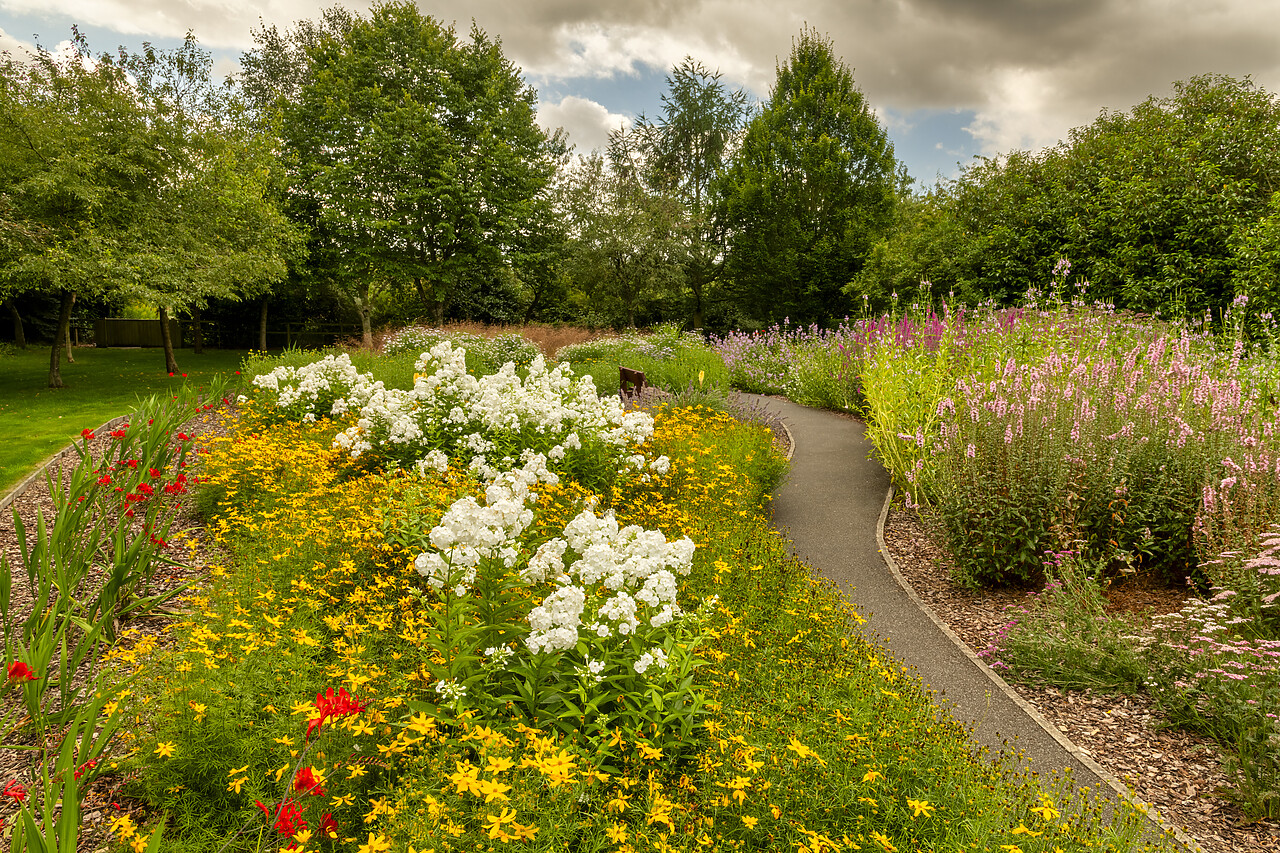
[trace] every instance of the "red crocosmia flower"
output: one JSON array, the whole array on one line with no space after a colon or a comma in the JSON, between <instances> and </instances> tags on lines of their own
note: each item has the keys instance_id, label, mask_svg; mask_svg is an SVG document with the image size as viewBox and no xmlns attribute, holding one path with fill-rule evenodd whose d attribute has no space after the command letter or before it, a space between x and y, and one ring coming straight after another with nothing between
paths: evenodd
<instances>
[{"instance_id":1,"label":"red crocosmia flower","mask_svg":"<svg viewBox=\"0 0 1280 853\"><path fill-rule=\"evenodd\" d=\"M133 518L135 515L134 509L131 507L125 511L124 515L129 518Z\"/></svg>"},{"instance_id":2,"label":"red crocosmia flower","mask_svg":"<svg viewBox=\"0 0 1280 853\"><path fill-rule=\"evenodd\" d=\"M286 799L272 810L261 801L255 801L255 805L263 812L268 821L274 819L273 827L280 835L291 838L299 831L307 828L307 822L302 818L300 809L293 799Z\"/></svg>"},{"instance_id":3,"label":"red crocosmia flower","mask_svg":"<svg viewBox=\"0 0 1280 853\"><path fill-rule=\"evenodd\" d=\"M315 701L315 705L319 712L319 716L309 721L307 731L307 738L311 737L313 733L318 732L326 719L330 717L342 717L356 714L365 710L365 706L347 692L344 688L340 688L336 695L331 687L323 694L318 693Z\"/></svg>"},{"instance_id":4,"label":"red crocosmia flower","mask_svg":"<svg viewBox=\"0 0 1280 853\"><path fill-rule=\"evenodd\" d=\"M73 774L75 779L79 780L86 771L94 769L98 763L95 759L90 759L78 767Z\"/></svg>"},{"instance_id":5,"label":"red crocosmia flower","mask_svg":"<svg viewBox=\"0 0 1280 853\"><path fill-rule=\"evenodd\" d=\"M183 373L181 374L183 378L187 378L188 374L187 373Z\"/></svg>"},{"instance_id":6,"label":"red crocosmia flower","mask_svg":"<svg viewBox=\"0 0 1280 853\"><path fill-rule=\"evenodd\" d=\"M153 533L150 537L150 541L154 544L158 545L162 549L168 547L168 543L164 538L155 536Z\"/></svg>"},{"instance_id":7,"label":"red crocosmia flower","mask_svg":"<svg viewBox=\"0 0 1280 853\"><path fill-rule=\"evenodd\" d=\"M8 665L7 670L7 677L9 681L35 681L37 677L25 662L15 661Z\"/></svg>"},{"instance_id":8,"label":"red crocosmia flower","mask_svg":"<svg viewBox=\"0 0 1280 853\"><path fill-rule=\"evenodd\" d=\"M146 483L140 483L136 488L137 492L146 496L149 497L154 495L155 491L154 487Z\"/></svg>"},{"instance_id":9,"label":"red crocosmia flower","mask_svg":"<svg viewBox=\"0 0 1280 853\"><path fill-rule=\"evenodd\" d=\"M82 430L81 435L83 439L87 441L94 440L95 434L92 429L87 428Z\"/></svg>"},{"instance_id":10,"label":"red crocosmia flower","mask_svg":"<svg viewBox=\"0 0 1280 853\"><path fill-rule=\"evenodd\" d=\"M157 478L162 476L163 472L159 469L148 467L148 476L151 478Z\"/></svg>"},{"instance_id":11,"label":"red crocosmia flower","mask_svg":"<svg viewBox=\"0 0 1280 853\"><path fill-rule=\"evenodd\" d=\"M330 838L337 838L339 829L337 822L329 812L324 812L319 819L319 827L321 834Z\"/></svg>"},{"instance_id":12,"label":"red crocosmia flower","mask_svg":"<svg viewBox=\"0 0 1280 853\"><path fill-rule=\"evenodd\" d=\"M303 767L295 776L293 782L293 789L295 793L310 794L314 796L324 796L325 792L320 781L310 767Z\"/></svg>"},{"instance_id":13,"label":"red crocosmia flower","mask_svg":"<svg viewBox=\"0 0 1280 853\"><path fill-rule=\"evenodd\" d=\"M181 441L188 441L192 440L192 436L187 434L184 432L177 433L177 438Z\"/></svg>"},{"instance_id":14,"label":"red crocosmia flower","mask_svg":"<svg viewBox=\"0 0 1280 853\"><path fill-rule=\"evenodd\" d=\"M175 375L174 372L169 372L168 375L169 377L173 377Z\"/></svg>"},{"instance_id":15,"label":"red crocosmia flower","mask_svg":"<svg viewBox=\"0 0 1280 853\"><path fill-rule=\"evenodd\" d=\"M112 438L119 440L125 438L127 434L126 428L119 428L121 429L112 430L110 434Z\"/></svg>"},{"instance_id":16,"label":"red crocosmia flower","mask_svg":"<svg viewBox=\"0 0 1280 853\"><path fill-rule=\"evenodd\" d=\"M98 479L98 484L104 486L110 485L113 481L109 475L104 475Z\"/></svg>"},{"instance_id":17,"label":"red crocosmia flower","mask_svg":"<svg viewBox=\"0 0 1280 853\"><path fill-rule=\"evenodd\" d=\"M20 803L26 800L27 794L27 789L15 779L8 782L2 792L3 796L10 797L16 802Z\"/></svg>"}]
</instances>

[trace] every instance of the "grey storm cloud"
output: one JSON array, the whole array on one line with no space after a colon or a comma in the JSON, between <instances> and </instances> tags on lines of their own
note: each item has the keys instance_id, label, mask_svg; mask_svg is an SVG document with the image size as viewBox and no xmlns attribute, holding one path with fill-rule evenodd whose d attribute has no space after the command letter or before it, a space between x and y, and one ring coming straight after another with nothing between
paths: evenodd
<instances>
[{"instance_id":1,"label":"grey storm cloud","mask_svg":"<svg viewBox=\"0 0 1280 853\"><path fill-rule=\"evenodd\" d=\"M497 0L419 0L422 11L465 28L472 19L502 41L509 56L536 80L555 81L666 70L688 54L723 72L726 79L764 96L774 78L775 63L789 53L791 42L805 24L827 36L854 71L857 82L877 108L901 115L917 109L964 110L976 116L969 129L988 153L1052 143L1105 108L1126 109L1151 94L1167 94L1172 82L1207 72L1247 76L1271 90L1280 89L1280 0L791 0ZM31 15L61 14L136 37L181 37L189 27L207 45L229 51L251 47L250 31L260 20L285 27L329 4L315 0L0 0L0 8Z\"/></svg>"}]
</instances>

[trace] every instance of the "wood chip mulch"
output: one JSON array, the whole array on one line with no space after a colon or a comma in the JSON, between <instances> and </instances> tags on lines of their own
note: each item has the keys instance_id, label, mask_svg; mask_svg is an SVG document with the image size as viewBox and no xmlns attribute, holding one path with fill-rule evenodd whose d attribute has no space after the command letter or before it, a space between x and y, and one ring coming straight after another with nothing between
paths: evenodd
<instances>
[{"instance_id":1,"label":"wood chip mulch","mask_svg":"<svg viewBox=\"0 0 1280 853\"><path fill-rule=\"evenodd\" d=\"M0 512L0 551L8 557L12 579L11 612L16 623L22 621L31 612L32 600L21 561L16 528L12 519L15 510L24 523L29 538L33 538L38 514L43 512L46 519L51 519L55 510L45 479L41 476L13 500L12 507ZM138 804L121 795L125 780L119 773L104 772L83 797L77 851L94 853L108 849L111 821L122 813L131 812L139 824L145 817ZM161 593L202 578L216 558L211 544L204 535L203 524L188 502L179 504L170 539L182 553L174 556L186 565L159 568L148 592ZM14 779L30 791L39 787L33 735L9 734L0 746L0 787ZM222 414L216 410L203 413L187 423L183 429L196 437L193 449L197 454L210 437L226 432ZM128 647L146 635L159 636L161 642L170 619L159 614L130 620L120 628L131 633L122 636L120 643ZM72 453L50 467L61 483L80 460ZM0 827L10 825L18 805L8 797L0 799ZM111 440L104 432L90 443L90 451L98 459L105 444ZM17 691L8 692L0 709L0 719L18 703ZM85 583L102 582L102 570L92 570ZM93 673L82 670L75 681L84 683ZM55 731L50 738L55 749L61 735Z\"/></svg>"},{"instance_id":2,"label":"wood chip mulch","mask_svg":"<svg viewBox=\"0 0 1280 853\"><path fill-rule=\"evenodd\" d=\"M1163 817L1183 830L1209 853L1280 853L1280 821L1251 821L1223 795L1231 783L1223 768L1222 752L1215 742L1198 735L1163 727L1157 710L1145 694L1125 696L1012 683L1013 688L1064 734L1146 802L1155 806ZM895 502L886 519L885 543L902 572L921 599L976 652L987 648L994 633L1009 620L1005 608L1023 604L1028 593L1024 590L970 590L953 583L947 556L916 511L904 509ZM1121 586L1109 595L1111 607L1137 613L1174 613L1187 601L1183 591Z\"/></svg>"}]
</instances>

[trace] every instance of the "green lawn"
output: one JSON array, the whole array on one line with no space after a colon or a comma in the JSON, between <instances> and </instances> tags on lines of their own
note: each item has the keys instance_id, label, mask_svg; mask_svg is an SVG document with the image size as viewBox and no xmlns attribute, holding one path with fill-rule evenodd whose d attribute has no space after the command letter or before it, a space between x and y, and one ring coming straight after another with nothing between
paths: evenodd
<instances>
[{"instance_id":1,"label":"green lawn","mask_svg":"<svg viewBox=\"0 0 1280 853\"><path fill-rule=\"evenodd\" d=\"M84 428L97 426L114 417L127 413L139 398L189 382L203 383L215 374L237 371L244 351L209 349L197 356L188 349L177 351L178 365L189 377L169 376L164 369L164 356L160 349L75 349L75 364L62 364L63 389L47 388L50 353L48 346L32 346L13 355L0 355L0 434L6 439L0 447L0 496L6 493L45 459L77 437Z\"/></svg>"}]
</instances>

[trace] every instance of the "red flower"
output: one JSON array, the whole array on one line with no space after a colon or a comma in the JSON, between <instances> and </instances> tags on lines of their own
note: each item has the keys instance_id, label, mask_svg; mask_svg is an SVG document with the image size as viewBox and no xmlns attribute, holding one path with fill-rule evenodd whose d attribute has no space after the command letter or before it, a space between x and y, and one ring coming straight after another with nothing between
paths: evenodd
<instances>
[{"instance_id":1,"label":"red flower","mask_svg":"<svg viewBox=\"0 0 1280 853\"><path fill-rule=\"evenodd\" d=\"M27 795L27 791L16 779L8 782L1 795L12 798L16 802L20 803L24 801Z\"/></svg>"},{"instance_id":2,"label":"red flower","mask_svg":"<svg viewBox=\"0 0 1280 853\"><path fill-rule=\"evenodd\" d=\"M319 822L319 827L321 834L330 838L337 838L339 827L331 813L326 812L321 815Z\"/></svg>"},{"instance_id":3,"label":"red flower","mask_svg":"<svg viewBox=\"0 0 1280 853\"><path fill-rule=\"evenodd\" d=\"M188 441L192 440L192 436L189 435L184 432L179 432L176 437L181 441Z\"/></svg>"},{"instance_id":4,"label":"red flower","mask_svg":"<svg viewBox=\"0 0 1280 853\"><path fill-rule=\"evenodd\" d=\"M94 759L90 759L82 764L74 771L73 775L76 780L80 779L86 770L91 770L95 768L98 762Z\"/></svg>"},{"instance_id":5,"label":"red flower","mask_svg":"<svg viewBox=\"0 0 1280 853\"><path fill-rule=\"evenodd\" d=\"M164 538L155 536L154 534L150 534L150 541L154 544L158 545L162 549L168 547L168 543Z\"/></svg>"},{"instance_id":6,"label":"red flower","mask_svg":"<svg viewBox=\"0 0 1280 853\"><path fill-rule=\"evenodd\" d=\"M87 428L82 430L81 434L83 439L87 441L94 440L95 434L92 429Z\"/></svg>"},{"instance_id":7,"label":"red flower","mask_svg":"<svg viewBox=\"0 0 1280 853\"><path fill-rule=\"evenodd\" d=\"M325 792L320 781L310 767L303 767L295 776L293 782L293 789L295 793L299 793L310 794L314 796L324 796Z\"/></svg>"},{"instance_id":8,"label":"red flower","mask_svg":"<svg viewBox=\"0 0 1280 853\"><path fill-rule=\"evenodd\" d=\"M25 662L15 661L8 665L7 672L8 681L35 681L37 677L28 666Z\"/></svg>"},{"instance_id":9,"label":"red flower","mask_svg":"<svg viewBox=\"0 0 1280 853\"><path fill-rule=\"evenodd\" d=\"M149 467L148 469L148 476L151 478L157 478L161 476L164 472L158 469Z\"/></svg>"},{"instance_id":10,"label":"red flower","mask_svg":"<svg viewBox=\"0 0 1280 853\"><path fill-rule=\"evenodd\" d=\"M168 375L169 377L173 377L175 375L174 372L169 372Z\"/></svg>"},{"instance_id":11,"label":"red flower","mask_svg":"<svg viewBox=\"0 0 1280 853\"><path fill-rule=\"evenodd\" d=\"M136 488L137 492L148 497L153 496L155 492L154 487L146 483L140 483Z\"/></svg>"},{"instance_id":12,"label":"red flower","mask_svg":"<svg viewBox=\"0 0 1280 853\"><path fill-rule=\"evenodd\" d=\"M295 802L291 799L286 799L273 810L260 801L255 801L255 805L262 811L268 820L275 818L273 827L280 835L291 838L299 831L307 828L307 823L301 816L301 812Z\"/></svg>"},{"instance_id":13,"label":"red flower","mask_svg":"<svg viewBox=\"0 0 1280 853\"><path fill-rule=\"evenodd\" d=\"M316 707L319 712L319 717L309 720L307 731L307 738L311 737L313 733L318 732L326 719L330 717L342 717L356 714L365 710L365 706L341 687L335 696L333 689L329 687L325 694L318 693L315 702Z\"/></svg>"},{"instance_id":14,"label":"red flower","mask_svg":"<svg viewBox=\"0 0 1280 853\"><path fill-rule=\"evenodd\" d=\"M110 432L111 437L118 440L126 438L127 432L127 424L126 427L114 430Z\"/></svg>"},{"instance_id":15,"label":"red flower","mask_svg":"<svg viewBox=\"0 0 1280 853\"><path fill-rule=\"evenodd\" d=\"M98 479L98 484L104 486L110 485L113 481L109 475L104 475Z\"/></svg>"}]
</instances>

